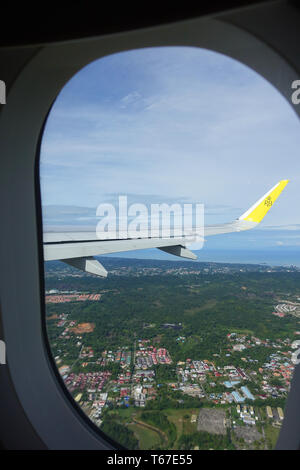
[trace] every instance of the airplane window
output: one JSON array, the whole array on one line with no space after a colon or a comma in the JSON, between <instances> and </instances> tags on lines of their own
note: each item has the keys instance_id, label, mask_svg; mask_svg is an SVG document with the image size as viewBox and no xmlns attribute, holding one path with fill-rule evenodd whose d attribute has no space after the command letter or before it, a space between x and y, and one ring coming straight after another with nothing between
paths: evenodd
<instances>
[{"instance_id":1,"label":"airplane window","mask_svg":"<svg viewBox=\"0 0 300 470\"><path fill-rule=\"evenodd\" d=\"M88 65L73 77L61 91L48 117L42 142L40 167L44 238L46 323L49 343L56 366L72 398L100 430L116 442L129 449L274 449L284 416L284 409L300 345L299 175L299 123L289 104L267 81L243 64L213 51L189 47L158 47L127 51L102 58Z\"/></svg>"}]
</instances>

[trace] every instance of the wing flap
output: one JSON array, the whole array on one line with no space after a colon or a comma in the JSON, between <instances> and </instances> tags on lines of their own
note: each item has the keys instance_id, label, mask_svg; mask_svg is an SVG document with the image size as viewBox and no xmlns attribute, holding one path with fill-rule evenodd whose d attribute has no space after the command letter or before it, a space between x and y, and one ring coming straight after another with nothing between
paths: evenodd
<instances>
[{"instance_id":1,"label":"wing flap","mask_svg":"<svg viewBox=\"0 0 300 470\"><path fill-rule=\"evenodd\" d=\"M97 275L101 277L107 277L107 271L98 260L97 260L92 257L84 257L80 258L76 258L66 259L60 260L71 266L86 272Z\"/></svg>"},{"instance_id":2,"label":"wing flap","mask_svg":"<svg viewBox=\"0 0 300 470\"><path fill-rule=\"evenodd\" d=\"M160 247L159 249L168 253L172 254L176 256L194 260L198 258L197 257L193 252L181 245L174 245L176 246Z\"/></svg>"}]
</instances>

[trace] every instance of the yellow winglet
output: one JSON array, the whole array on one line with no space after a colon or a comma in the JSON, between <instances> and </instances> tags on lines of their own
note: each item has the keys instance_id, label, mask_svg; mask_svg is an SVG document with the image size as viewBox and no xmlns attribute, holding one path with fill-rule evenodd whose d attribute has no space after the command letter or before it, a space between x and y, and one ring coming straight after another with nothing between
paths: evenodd
<instances>
[{"instance_id":1,"label":"yellow winglet","mask_svg":"<svg viewBox=\"0 0 300 470\"><path fill-rule=\"evenodd\" d=\"M239 220L247 220L253 222L259 223L265 216L274 203L281 193L289 181L290 180L282 180L278 183L243 214L239 218Z\"/></svg>"}]
</instances>

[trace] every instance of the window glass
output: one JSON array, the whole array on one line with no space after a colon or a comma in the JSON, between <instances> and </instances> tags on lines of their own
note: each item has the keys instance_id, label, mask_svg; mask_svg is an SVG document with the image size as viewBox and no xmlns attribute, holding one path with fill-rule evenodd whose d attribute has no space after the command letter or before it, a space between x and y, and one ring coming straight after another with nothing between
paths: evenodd
<instances>
[{"instance_id":1,"label":"window glass","mask_svg":"<svg viewBox=\"0 0 300 470\"><path fill-rule=\"evenodd\" d=\"M199 257L195 262L155 248L123 251L121 246L112 253L95 257L108 273L107 279L85 272L56 258L45 262L45 293L47 332L55 363L72 397L88 416L105 434L129 449L273 449L283 420L285 404L295 364L295 353L300 336L299 241L299 126L297 118L289 104L266 80L241 63L213 51L183 47L162 47L128 51L101 58L82 69L63 88L50 113L42 141L40 170L44 230L47 243L59 234L63 243L81 234L81 240L99 239L97 229L105 227L111 241L124 237L124 219L120 215L120 200L127 204L125 233L142 230L139 238L152 237L148 227L158 221L151 211L156 204L175 205L183 211L189 205L193 213L189 222L194 228L196 204L204 210L204 238L195 239L189 248ZM233 222L281 180L290 180L277 201L269 200L270 210L260 224L251 230L210 236L205 227ZM175 227L183 221L172 213L169 220L171 237L179 236ZM158 216L160 231L165 222ZM118 230L114 233L114 215Z\"/></svg>"}]
</instances>

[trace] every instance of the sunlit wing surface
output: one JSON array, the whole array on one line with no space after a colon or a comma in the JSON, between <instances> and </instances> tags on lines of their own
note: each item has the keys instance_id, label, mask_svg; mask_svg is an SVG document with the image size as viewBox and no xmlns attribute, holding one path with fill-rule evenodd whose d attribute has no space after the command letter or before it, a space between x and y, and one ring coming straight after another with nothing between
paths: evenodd
<instances>
[{"instance_id":1,"label":"sunlit wing surface","mask_svg":"<svg viewBox=\"0 0 300 470\"><path fill-rule=\"evenodd\" d=\"M190 259L197 259L197 256L185 246L192 242L184 236L165 238L150 238L103 240L97 239L96 232L45 232L43 236L44 250L44 261L60 260L72 266L87 272L101 276L107 276L107 272L103 266L93 256L141 249L158 248L171 254ZM216 225L209 225L204 227L204 237L227 233L238 232L251 229L258 225L265 216L272 206L287 184L289 180L281 180L235 221L228 223Z\"/></svg>"}]
</instances>

